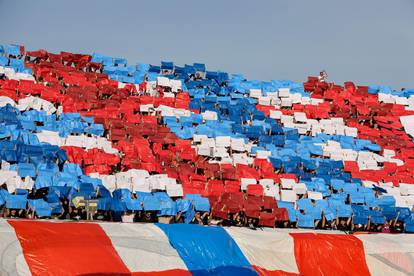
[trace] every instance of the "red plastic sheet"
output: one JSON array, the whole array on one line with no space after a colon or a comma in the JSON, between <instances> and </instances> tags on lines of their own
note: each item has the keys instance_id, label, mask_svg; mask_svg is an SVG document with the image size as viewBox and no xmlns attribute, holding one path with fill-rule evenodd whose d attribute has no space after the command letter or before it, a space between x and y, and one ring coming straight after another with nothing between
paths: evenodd
<instances>
[{"instance_id":1,"label":"red plastic sheet","mask_svg":"<svg viewBox=\"0 0 414 276\"><path fill-rule=\"evenodd\" d=\"M129 271L115 250L109 238L98 224L70 223L63 223L24 221L8 221L14 228L23 250L24 256L30 268L32 275L36 276L53 275L101 275L105 274L118 275L130 275Z\"/></svg>"},{"instance_id":2,"label":"red plastic sheet","mask_svg":"<svg viewBox=\"0 0 414 276\"><path fill-rule=\"evenodd\" d=\"M301 275L357 275L370 275L366 262L363 244L359 239L351 235L331 234L301 233L292 233L290 234L294 239L294 244L295 258Z\"/></svg>"}]
</instances>

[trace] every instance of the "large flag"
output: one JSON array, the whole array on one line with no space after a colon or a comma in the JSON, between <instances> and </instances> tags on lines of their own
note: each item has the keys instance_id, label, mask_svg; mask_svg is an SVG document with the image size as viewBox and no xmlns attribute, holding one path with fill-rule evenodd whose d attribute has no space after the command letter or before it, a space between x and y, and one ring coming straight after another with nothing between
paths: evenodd
<instances>
[{"instance_id":1,"label":"large flag","mask_svg":"<svg viewBox=\"0 0 414 276\"><path fill-rule=\"evenodd\" d=\"M409 235L365 234L351 235L335 232L298 231L283 229L252 230L232 227L226 228L179 224L88 223L15 220L0 220L0 275L7 275L238 275L412 275L414 271L414 239Z\"/></svg>"}]
</instances>

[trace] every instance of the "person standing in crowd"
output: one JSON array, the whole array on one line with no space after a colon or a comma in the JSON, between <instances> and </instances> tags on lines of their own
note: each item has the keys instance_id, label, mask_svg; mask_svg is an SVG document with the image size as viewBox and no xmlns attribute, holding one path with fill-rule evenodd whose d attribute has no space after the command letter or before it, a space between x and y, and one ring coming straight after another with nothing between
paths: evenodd
<instances>
[{"instance_id":1,"label":"person standing in crowd","mask_svg":"<svg viewBox=\"0 0 414 276\"><path fill-rule=\"evenodd\" d=\"M327 82L327 78L328 76L325 70L321 71L318 77L319 82Z\"/></svg>"}]
</instances>

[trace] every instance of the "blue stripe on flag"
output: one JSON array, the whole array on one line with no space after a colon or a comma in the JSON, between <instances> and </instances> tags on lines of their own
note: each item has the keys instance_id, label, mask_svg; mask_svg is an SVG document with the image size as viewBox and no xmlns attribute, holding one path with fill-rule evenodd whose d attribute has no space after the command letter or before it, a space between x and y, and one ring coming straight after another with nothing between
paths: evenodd
<instances>
[{"instance_id":1,"label":"blue stripe on flag","mask_svg":"<svg viewBox=\"0 0 414 276\"><path fill-rule=\"evenodd\" d=\"M166 235L169 239L170 244L175 248L193 275L258 275L254 270L235 242L223 228L219 227L206 227L197 225L175 224L157 224L158 227L163 230Z\"/></svg>"}]
</instances>

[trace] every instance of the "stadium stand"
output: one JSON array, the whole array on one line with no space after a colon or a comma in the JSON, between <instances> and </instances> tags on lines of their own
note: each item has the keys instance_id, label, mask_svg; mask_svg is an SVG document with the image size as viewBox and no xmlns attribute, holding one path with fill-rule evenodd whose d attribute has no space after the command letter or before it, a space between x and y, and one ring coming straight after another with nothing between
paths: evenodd
<instances>
[{"instance_id":1,"label":"stadium stand","mask_svg":"<svg viewBox=\"0 0 414 276\"><path fill-rule=\"evenodd\" d=\"M25 52L24 46L2 45L0 49L0 141L1 145L0 200L3 216L10 218L54 218L87 219L80 200L98 200L94 220L165 222L178 222L232 226L334 229L350 231L414 232L413 206L414 202L414 90L395 91L385 86L359 86L347 81L343 86L310 77L304 84L281 80L263 81L247 80L241 75L207 70L203 63L179 66L169 61L162 61L160 66L147 64L129 65L124 58L114 58L95 53L91 55L63 52L55 54L42 50Z\"/></svg>"}]
</instances>

